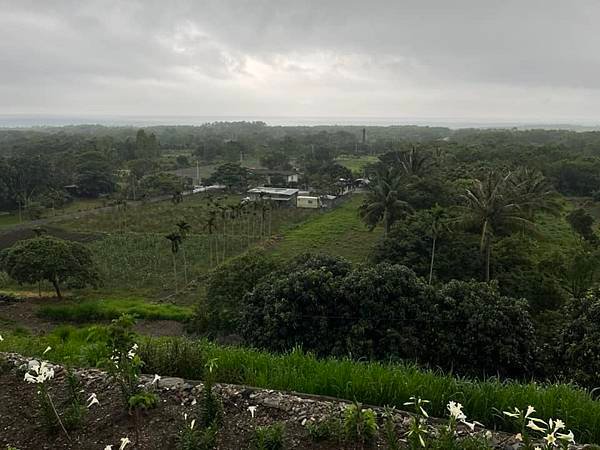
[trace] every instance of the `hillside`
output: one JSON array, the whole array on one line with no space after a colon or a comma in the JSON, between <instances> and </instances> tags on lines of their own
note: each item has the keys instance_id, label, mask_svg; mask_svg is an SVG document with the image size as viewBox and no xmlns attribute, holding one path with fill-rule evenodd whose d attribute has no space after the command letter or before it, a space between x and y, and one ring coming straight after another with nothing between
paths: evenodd
<instances>
[{"instance_id":1,"label":"hillside","mask_svg":"<svg viewBox=\"0 0 600 450\"><path fill-rule=\"evenodd\" d=\"M370 251L375 242L381 237L383 231L379 227L371 232L360 219L358 215L358 208L365 197L360 194L353 194L350 198L345 200L342 204L331 211L324 211L317 216L308 219L299 226L281 232L281 237L269 252L276 258L283 260L305 252L323 253L335 256L340 256L355 262L366 262Z\"/></svg>"}]
</instances>

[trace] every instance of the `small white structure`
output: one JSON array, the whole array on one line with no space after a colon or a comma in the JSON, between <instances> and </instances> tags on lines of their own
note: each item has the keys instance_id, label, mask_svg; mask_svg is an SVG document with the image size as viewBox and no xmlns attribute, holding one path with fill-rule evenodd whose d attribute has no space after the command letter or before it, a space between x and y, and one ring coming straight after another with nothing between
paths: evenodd
<instances>
[{"instance_id":1,"label":"small white structure","mask_svg":"<svg viewBox=\"0 0 600 450\"><path fill-rule=\"evenodd\" d=\"M256 201L261 200L270 201L283 206L295 206L298 193L298 189L267 187L258 187L249 190L247 193L251 201Z\"/></svg>"},{"instance_id":2,"label":"small white structure","mask_svg":"<svg viewBox=\"0 0 600 450\"><path fill-rule=\"evenodd\" d=\"M301 196L299 195L297 198L297 207L300 208L312 208L316 209L321 207L321 202L319 197L313 196L309 196L305 195Z\"/></svg>"}]
</instances>

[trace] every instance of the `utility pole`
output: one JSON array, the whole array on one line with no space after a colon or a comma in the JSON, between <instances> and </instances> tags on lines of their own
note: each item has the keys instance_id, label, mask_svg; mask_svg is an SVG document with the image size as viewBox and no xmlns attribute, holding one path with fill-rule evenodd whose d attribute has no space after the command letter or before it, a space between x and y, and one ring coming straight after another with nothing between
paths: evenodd
<instances>
[{"instance_id":1,"label":"utility pole","mask_svg":"<svg viewBox=\"0 0 600 450\"><path fill-rule=\"evenodd\" d=\"M200 184L199 166L199 162L197 158L196 161L196 185L199 186Z\"/></svg>"}]
</instances>

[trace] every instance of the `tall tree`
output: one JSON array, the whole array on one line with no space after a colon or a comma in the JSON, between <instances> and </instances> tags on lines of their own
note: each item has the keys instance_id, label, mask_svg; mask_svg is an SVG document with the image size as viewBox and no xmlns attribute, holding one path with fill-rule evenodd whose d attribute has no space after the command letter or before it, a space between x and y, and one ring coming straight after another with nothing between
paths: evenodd
<instances>
[{"instance_id":1,"label":"tall tree","mask_svg":"<svg viewBox=\"0 0 600 450\"><path fill-rule=\"evenodd\" d=\"M393 224L412 210L409 204L398 197L402 186L402 178L395 169L389 167L380 169L370 184L368 192L364 202L359 209L359 214L362 219L372 231L379 223L383 223L385 236L388 234Z\"/></svg>"},{"instance_id":2,"label":"tall tree","mask_svg":"<svg viewBox=\"0 0 600 450\"><path fill-rule=\"evenodd\" d=\"M181 246L184 265L184 280L186 285L188 284L187 267L187 262L185 245L183 245L183 241L187 236L187 235L191 229L191 225L182 219L181 221L177 222L176 225L178 227L179 233L181 237Z\"/></svg>"},{"instance_id":3,"label":"tall tree","mask_svg":"<svg viewBox=\"0 0 600 450\"><path fill-rule=\"evenodd\" d=\"M432 241L431 248L431 254L428 283L432 285L437 239L448 229L446 211L438 205L437 205L430 210L430 236Z\"/></svg>"},{"instance_id":4,"label":"tall tree","mask_svg":"<svg viewBox=\"0 0 600 450\"><path fill-rule=\"evenodd\" d=\"M562 207L558 200L557 194L553 186L547 178L538 170L534 170L527 168L522 168L513 173L509 178L510 184L514 192L516 200L520 204L528 219L535 220L535 212L544 212L555 215L561 211Z\"/></svg>"},{"instance_id":5,"label":"tall tree","mask_svg":"<svg viewBox=\"0 0 600 450\"><path fill-rule=\"evenodd\" d=\"M480 249L484 255L485 267L485 280L490 281L490 262L493 243L497 236L515 231L521 231L531 233L536 233L535 223L527 217L527 212L523 205L519 203L519 198L515 194L509 182L512 173L503 176L491 170L483 180L475 179L472 186L461 196L463 203L460 208L462 214L458 221L464 226L478 228L480 235Z\"/></svg>"},{"instance_id":6,"label":"tall tree","mask_svg":"<svg viewBox=\"0 0 600 450\"><path fill-rule=\"evenodd\" d=\"M426 174L432 163L432 159L430 154L418 149L412 145L411 149L400 154L399 161L400 166L406 175L420 177Z\"/></svg>"},{"instance_id":7,"label":"tall tree","mask_svg":"<svg viewBox=\"0 0 600 450\"><path fill-rule=\"evenodd\" d=\"M171 244L171 248L173 267L174 273L175 291L176 295L178 293L177 272L176 260L176 256L180 248L181 243L182 239L180 234L173 232L164 237L169 240Z\"/></svg>"}]
</instances>

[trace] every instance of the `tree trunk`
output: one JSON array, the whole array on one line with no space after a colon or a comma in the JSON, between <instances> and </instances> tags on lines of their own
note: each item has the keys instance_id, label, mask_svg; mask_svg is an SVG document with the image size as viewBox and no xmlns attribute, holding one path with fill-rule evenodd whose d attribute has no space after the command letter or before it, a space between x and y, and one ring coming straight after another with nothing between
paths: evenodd
<instances>
[{"instance_id":1,"label":"tree trunk","mask_svg":"<svg viewBox=\"0 0 600 450\"><path fill-rule=\"evenodd\" d=\"M187 263L185 247L182 246L182 252L184 268L184 280L186 286L188 283L187 267Z\"/></svg>"},{"instance_id":2,"label":"tree trunk","mask_svg":"<svg viewBox=\"0 0 600 450\"><path fill-rule=\"evenodd\" d=\"M490 281L490 269L491 249L491 243L487 240L485 251L485 281L488 282Z\"/></svg>"},{"instance_id":3,"label":"tree trunk","mask_svg":"<svg viewBox=\"0 0 600 450\"><path fill-rule=\"evenodd\" d=\"M433 272L435 255L436 247L436 242L437 238L435 235L433 238L431 256L430 264L429 279L429 283L431 286L432 282Z\"/></svg>"},{"instance_id":4,"label":"tree trunk","mask_svg":"<svg viewBox=\"0 0 600 450\"><path fill-rule=\"evenodd\" d=\"M173 251L172 256L173 263L174 275L175 292L177 295L178 291L177 275L176 262L175 254Z\"/></svg>"},{"instance_id":5,"label":"tree trunk","mask_svg":"<svg viewBox=\"0 0 600 450\"><path fill-rule=\"evenodd\" d=\"M61 292L58 278L54 278L52 281L52 283L55 289L56 294L59 299L62 299L62 295Z\"/></svg>"},{"instance_id":6,"label":"tree trunk","mask_svg":"<svg viewBox=\"0 0 600 450\"><path fill-rule=\"evenodd\" d=\"M389 233L391 227L390 225L390 221L388 216L387 213L384 213L384 220L383 218L384 224L384 236L387 236Z\"/></svg>"}]
</instances>

